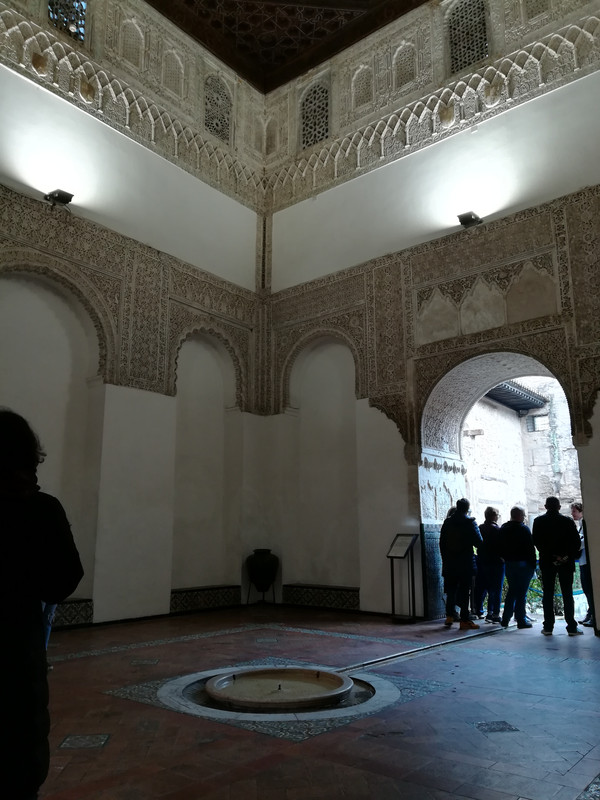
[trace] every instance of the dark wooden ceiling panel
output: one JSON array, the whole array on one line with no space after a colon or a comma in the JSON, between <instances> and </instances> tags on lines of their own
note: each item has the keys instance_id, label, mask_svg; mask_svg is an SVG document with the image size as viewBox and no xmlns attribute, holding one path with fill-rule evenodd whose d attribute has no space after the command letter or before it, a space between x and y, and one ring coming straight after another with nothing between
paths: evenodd
<instances>
[{"instance_id":1,"label":"dark wooden ceiling panel","mask_svg":"<svg viewBox=\"0 0 600 800\"><path fill-rule=\"evenodd\" d=\"M392 21L423 4L426 0L306 0L301 3L279 2L271 0L148 0L149 4L261 91L268 92L314 67Z\"/></svg>"}]
</instances>

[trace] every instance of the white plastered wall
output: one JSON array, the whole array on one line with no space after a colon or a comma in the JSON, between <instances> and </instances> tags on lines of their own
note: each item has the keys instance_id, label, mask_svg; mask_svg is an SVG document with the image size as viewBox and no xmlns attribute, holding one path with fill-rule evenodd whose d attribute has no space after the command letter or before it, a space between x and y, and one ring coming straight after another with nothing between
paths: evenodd
<instances>
[{"instance_id":1,"label":"white plastered wall","mask_svg":"<svg viewBox=\"0 0 600 800\"><path fill-rule=\"evenodd\" d=\"M351 353L345 345L329 341L322 341L301 353L292 372L290 389L291 405L298 409L294 424L294 435L297 439L297 465L289 464L293 473L289 479L295 481L294 497L288 511L288 524L285 529L284 558L284 582L357 587L360 580L358 534L356 455L356 403L354 395L354 365Z\"/></svg>"},{"instance_id":2,"label":"white plastered wall","mask_svg":"<svg viewBox=\"0 0 600 800\"><path fill-rule=\"evenodd\" d=\"M98 350L96 336L90 319L75 298L38 279L13 275L0 277L0 405L8 407L21 414L28 420L38 435L47 456L37 473L42 490L59 497L67 513L85 570L85 575L74 595L81 597L91 597L95 546L97 449L94 445L95 414L93 377L98 369Z\"/></svg>"},{"instance_id":3,"label":"white plastered wall","mask_svg":"<svg viewBox=\"0 0 600 800\"><path fill-rule=\"evenodd\" d=\"M106 385L98 389L103 394L102 459L99 489L98 520L94 586L94 622L169 613L170 607L171 571L173 525L176 398L129 388Z\"/></svg>"},{"instance_id":4,"label":"white plastered wall","mask_svg":"<svg viewBox=\"0 0 600 800\"><path fill-rule=\"evenodd\" d=\"M269 457L265 488L271 504L263 547L279 542L284 583L309 583L331 586L360 587L360 601L362 610L387 612L391 610L389 564L386 555L395 534L401 530L419 531L417 515L410 507L408 489L409 475L403 452L404 443L395 425L365 400L356 401L354 363L350 351L343 343L323 339L301 353L292 370L290 389L291 406L285 413L267 420ZM420 564L417 557L416 570L420 593Z\"/></svg>"},{"instance_id":5,"label":"white plastered wall","mask_svg":"<svg viewBox=\"0 0 600 800\"><path fill-rule=\"evenodd\" d=\"M411 508L409 485L411 478L409 468L404 457L404 443L395 424L376 409L369 406L368 400L361 400L356 403L359 544L360 552L360 585L361 609L366 611L387 612L391 610L391 574L387 553L396 534L401 533L419 534L418 507ZM409 611L409 586L407 562L394 564L394 577L397 595L396 613L408 615ZM416 544L414 554L416 613L422 614L422 573L420 547Z\"/></svg>"},{"instance_id":6,"label":"white plastered wall","mask_svg":"<svg viewBox=\"0 0 600 800\"><path fill-rule=\"evenodd\" d=\"M185 342L179 354L177 368L175 480L172 583L174 588L205 586L239 582L239 571L234 565L234 554L238 551L239 505L239 462L241 441L239 413L235 408L235 376L231 359L218 340L207 337L196 337Z\"/></svg>"},{"instance_id":7,"label":"white plastered wall","mask_svg":"<svg viewBox=\"0 0 600 800\"><path fill-rule=\"evenodd\" d=\"M323 342L307 350L297 361L292 380L293 408L272 418L242 413L235 406L235 381L231 358L217 340L200 337L186 341L178 357L177 396L170 397L130 388L103 384L97 376L98 350L94 326L75 298L37 280L15 277L0 279L0 402L23 413L38 431L49 455L39 474L43 488L61 498L69 516L87 574L74 596L94 598L94 622L169 613L171 588L243 583L244 600L247 586L243 560L255 547L269 547L280 556L283 581L359 587L364 610L387 612L390 608L388 549L394 533L410 524L403 442L394 424L365 400L356 402L354 364L349 348L337 342Z\"/></svg>"}]
</instances>

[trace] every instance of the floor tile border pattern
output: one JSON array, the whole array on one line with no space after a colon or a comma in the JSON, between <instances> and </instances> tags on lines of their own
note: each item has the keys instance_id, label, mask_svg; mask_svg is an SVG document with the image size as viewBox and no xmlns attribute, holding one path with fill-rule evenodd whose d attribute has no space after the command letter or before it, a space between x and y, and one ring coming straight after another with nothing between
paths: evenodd
<instances>
[{"instance_id":1,"label":"floor tile border pattern","mask_svg":"<svg viewBox=\"0 0 600 800\"><path fill-rule=\"evenodd\" d=\"M248 632L255 630L276 630L303 634L342 638L366 642L372 642L396 645L401 648L406 647L418 647L421 642L384 637L376 637L332 631L316 630L283 625L278 623L251 623L237 627L199 633L113 646L109 647L50 656L47 660L51 663L56 663L76 659L91 657L96 657L143 648L196 641L198 640Z\"/></svg>"}]
</instances>

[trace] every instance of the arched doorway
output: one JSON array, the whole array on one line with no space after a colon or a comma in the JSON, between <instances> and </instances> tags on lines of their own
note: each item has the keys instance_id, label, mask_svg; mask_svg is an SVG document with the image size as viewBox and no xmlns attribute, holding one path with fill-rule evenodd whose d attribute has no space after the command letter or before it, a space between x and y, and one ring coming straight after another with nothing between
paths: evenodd
<instances>
[{"instance_id":1,"label":"arched doorway","mask_svg":"<svg viewBox=\"0 0 600 800\"><path fill-rule=\"evenodd\" d=\"M549 369L531 356L508 352L500 352L479 355L463 362L452 369L436 384L425 404L421 421L421 439L422 449L419 467L419 489L424 538L424 565L423 570L425 615L430 618L443 617L443 592L438 541L440 528L448 509L458 497L468 495L469 484L467 467L464 460L461 444L461 431L465 418L474 404L488 392L502 382L528 375L555 378Z\"/></svg>"}]
</instances>

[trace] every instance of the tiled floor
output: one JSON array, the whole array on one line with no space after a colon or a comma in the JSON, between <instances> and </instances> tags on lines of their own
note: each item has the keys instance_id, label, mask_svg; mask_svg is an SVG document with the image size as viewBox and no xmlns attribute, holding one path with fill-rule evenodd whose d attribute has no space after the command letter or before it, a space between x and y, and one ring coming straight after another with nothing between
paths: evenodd
<instances>
[{"instance_id":1,"label":"tiled floor","mask_svg":"<svg viewBox=\"0 0 600 800\"><path fill-rule=\"evenodd\" d=\"M449 797L482 800L567 800L600 798L600 694L600 640L587 628L584 636L570 638L558 623L553 637L541 637L539 622L532 630L502 629L488 624L475 633L460 633L456 624L448 631L440 622L396 626L388 617L257 605L239 609L53 633L49 653L54 668L51 674L51 772L41 794L42 800L196 800L363 800L442 800ZM312 719L296 729L277 721L256 724L251 720L218 720L175 711L162 705L156 694L163 685L177 677L255 662L315 664L372 676L393 687L393 702L335 722Z\"/></svg>"}]
</instances>

